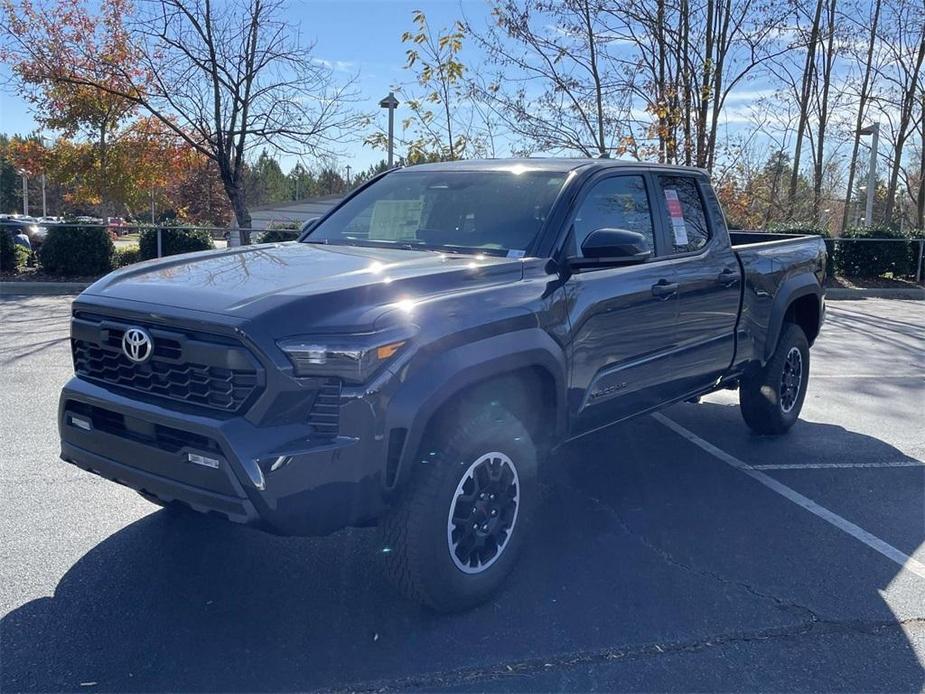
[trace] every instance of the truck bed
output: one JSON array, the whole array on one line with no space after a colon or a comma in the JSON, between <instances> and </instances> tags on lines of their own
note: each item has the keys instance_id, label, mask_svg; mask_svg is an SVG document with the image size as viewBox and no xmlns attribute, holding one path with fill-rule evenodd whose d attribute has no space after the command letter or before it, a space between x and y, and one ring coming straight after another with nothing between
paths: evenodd
<instances>
[{"instance_id":1,"label":"truck bed","mask_svg":"<svg viewBox=\"0 0 925 694\"><path fill-rule=\"evenodd\" d=\"M737 359L763 359L768 357L768 350L774 346L768 340L769 333L775 335L777 326L772 325L772 316L781 312L775 310L775 303L783 299L817 291L825 276L826 249L823 237L806 234L778 234L755 231L731 231L730 238L732 248L739 261L744 282L741 297L741 312L738 326Z\"/></svg>"}]
</instances>

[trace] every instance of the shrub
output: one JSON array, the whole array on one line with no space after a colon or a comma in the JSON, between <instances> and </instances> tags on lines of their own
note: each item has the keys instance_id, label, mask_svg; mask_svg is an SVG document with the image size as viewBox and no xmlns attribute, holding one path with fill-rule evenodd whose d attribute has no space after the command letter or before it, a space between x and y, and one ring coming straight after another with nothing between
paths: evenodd
<instances>
[{"instance_id":1,"label":"shrub","mask_svg":"<svg viewBox=\"0 0 925 694\"><path fill-rule=\"evenodd\" d=\"M863 241L855 242L839 243L836 255L836 264L839 274L851 277L876 277L889 274L895 277L914 277L918 251L917 243L907 243ZM914 236L892 228L883 226L849 228L843 232L842 238L853 239L883 238L888 239L910 239Z\"/></svg>"},{"instance_id":2,"label":"shrub","mask_svg":"<svg viewBox=\"0 0 925 694\"><path fill-rule=\"evenodd\" d=\"M95 226L62 225L50 227L46 238L38 253L39 260L45 272L66 276L96 276L105 274L112 269L112 258L114 251L114 246L106 230Z\"/></svg>"},{"instance_id":3,"label":"shrub","mask_svg":"<svg viewBox=\"0 0 925 694\"><path fill-rule=\"evenodd\" d=\"M831 234L827 228L819 226L812 222L804 222L794 221L796 222L774 223L769 225L767 231L773 233L806 234L821 236L825 238L831 238Z\"/></svg>"},{"instance_id":4,"label":"shrub","mask_svg":"<svg viewBox=\"0 0 925 694\"><path fill-rule=\"evenodd\" d=\"M179 226L160 226L162 237L162 255L166 256L197 251L210 250L214 248L210 232L203 229ZM141 261L157 257L157 238L158 227L151 227L141 230L139 238L139 253Z\"/></svg>"},{"instance_id":5,"label":"shrub","mask_svg":"<svg viewBox=\"0 0 925 694\"><path fill-rule=\"evenodd\" d=\"M283 224L272 227L262 233L259 238L259 243L274 243L292 241L296 240L300 233L300 225L293 223L291 224Z\"/></svg>"},{"instance_id":6,"label":"shrub","mask_svg":"<svg viewBox=\"0 0 925 694\"><path fill-rule=\"evenodd\" d=\"M32 258L32 252L17 243L15 249L15 265L16 269L28 266Z\"/></svg>"},{"instance_id":7,"label":"shrub","mask_svg":"<svg viewBox=\"0 0 925 694\"><path fill-rule=\"evenodd\" d=\"M114 268L121 268L138 262L141 260L140 255L140 251L138 247L127 247L123 248L116 248L113 259L113 264Z\"/></svg>"},{"instance_id":8,"label":"shrub","mask_svg":"<svg viewBox=\"0 0 925 694\"><path fill-rule=\"evenodd\" d=\"M10 227L0 226L0 270L7 271L13 271L17 265L16 245L13 239Z\"/></svg>"}]
</instances>

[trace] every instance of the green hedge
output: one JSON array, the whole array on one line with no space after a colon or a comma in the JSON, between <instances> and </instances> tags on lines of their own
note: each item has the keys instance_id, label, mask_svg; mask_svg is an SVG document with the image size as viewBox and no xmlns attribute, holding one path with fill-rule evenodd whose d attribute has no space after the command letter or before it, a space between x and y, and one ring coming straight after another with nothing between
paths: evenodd
<instances>
[{"instance_id":1,"label":"green hedge","mask_svg":"<svg viewBox=\"0 0 925 694\"><path fill-rule=\"evenodd\" d=\"M297 223L283 223L270 228L259 235L259 243L275 243L293 241L297 239L300 233L300 225Z\"/></svg>"},{"instance_id":2,"label":"green hedge","mask_svg":"<svg viewBox=\"0 0 925 694\"><path fill-rule=\"evenodd\" d=\"M840 243L836 245L835 263L838 273L848 277L877 277L889 274L895 277L914 277L916 273L916 264L918 256L918 244L889 242L864 241ZM841 238L852 239L882 238L887 239L914 239L923 237L921 231L904 232L885 226L846 228Z\"/></svg>"},{"instance_id":3,"label":"green hedge","mask_svg":"<svg viewBox=\"0 0 925 694\"><path fill-rule=\"evenodd\" d=\"M166 256L197 251L214 249L211 235L208 230L179 226L165 226L160 228L162 235L162 255ZM139 253L141 261L157 257L157 227L150 227L141 231L139 238Z\"/></svg>"},{"instance_id":4,"label":"green hedge","mask_svg":"<svg viewBox=\"0 0 925 694\"><path fill-rule=\"evenodd\" d=\"M767 231L773 233L806 234L821 236L825 238L831 238L831 234L827 228L818 226L812 222L797 222L779 223L774 223L769 225Z\"/></svg>"},{"instance_id":5,"label":"green hedge","mask_svg":"<svg viewBox=\"0 0 925 694\"><path fill-rule=\"evenodd\" d=\"M113 259L113 266L116 268L121 268L138 262L141 260L139 247L125 247L123 248L116 248Z\"/></svg>"},{"instance_id":6,"label":"green hedge","mask_svg":"<svg viewBox=\"0 0 925 694\"><path fill-rule=\"evenodd\" d=\"M16 245L12 237L12 227L2 226L0 229L0 270L5 271L11 271L15 269L17 265Z\"/></svg>"},{"instance_id":7,"label":"green hedge","mask_svg":"<svg viewBox=\"0 0 925 694\"><path fill-rule=\"evenodd\" d=\"M275 243L293 241L297 239L299 235L299 230L281 229L271 229L262 233L259 239L259 243Z\"/></svg>"},{"instance_id":8,"label":"green hedge","mask_svg":"<svg viewBox=\"0 0 925 694\"><path fill-rule=\"evenodd\" d=\"M91 226L77 226L64 225L50 227L46 238L38 253L39 260L46 273L66 276L98 276L108 273L112 268L112 259L114 251L114 245L107 231L103 228Z\"/></svg>"}]
</instances>

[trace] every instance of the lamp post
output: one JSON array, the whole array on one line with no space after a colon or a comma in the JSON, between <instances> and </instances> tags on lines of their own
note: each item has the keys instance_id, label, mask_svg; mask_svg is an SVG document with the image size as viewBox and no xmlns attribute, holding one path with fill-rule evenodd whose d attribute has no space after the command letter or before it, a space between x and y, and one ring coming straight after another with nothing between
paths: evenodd
<instances>
[{"instance_id":1,"label":"lamp post","mask_svg":"<svg viewBox=\"0 0 925 694\"><path fill-rule=\"evenodd\" d=\"M22 168L18 173L21 175L22 179L23 215L28 216L29 214L28 185L28 172Z\"/></svg>"},{"instance_id":2,"label":"lamp post","mask_svg":"<svg viewBox=\"0 0 925 694\"><path fill-rule=\"evenodd\" d=\"M399 102L392 91L387 96L379 102L379 107L388 109L388 151L387 164L390 169L393 165L394 125L394 111L398 107Z\"/></svg>"},{"instance_id":3,"label":"lamp post","mask_svg":"<svg viewBox=\"0 0 925 694\"><path fill-rule=\"evenodd\" d=\"M41 183L42 203L42 216L47 217L46 181L45 167L47 159L47 156L43 157L42 170L40 179ZM43 149L44 150L47 146L48 139L43 135L40 139Z\"/></svg>"},{"instance_id":4,"label":"lamp post","mask_svg":"<svg viewBox=\"0 0 925 694\"><path fill-rule=\"evenodd\" d=\"M876 187L876 172L879 132L879 123L875 123L859 130L858 134L862 136L871 135L871 149L867 190L867 196L865 212L865 226L870 227L872 224L872 217L874 196Z\"/></svg>"}]
</instances>

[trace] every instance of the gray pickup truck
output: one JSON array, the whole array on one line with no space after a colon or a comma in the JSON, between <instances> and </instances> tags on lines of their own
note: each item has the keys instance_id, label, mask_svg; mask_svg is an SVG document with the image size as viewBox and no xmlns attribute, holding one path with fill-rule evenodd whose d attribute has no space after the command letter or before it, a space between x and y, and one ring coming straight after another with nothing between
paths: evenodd
<instances>
[{"instance_id":1,"label":"gray pickup truck","mask_svg":"<svg viewBox=\"0 0 925 694\"><path fill-rule=\"evenodd\" d=\"M71 340L75 373L60 397L59 420L63 460L136 490L155 504L208 513L282 534L325 534L347 526L378 525L384 537L385 571L406 594L438 610L459 610L486 599L511 570L538 502L537 481L553 449L602 427L722 388L738 388L745 422L759 434L781 434L795 423L806 393L810 349L824 318L825 246L819 237L729 232L706 173L695 169L603 160L528 159L431 164L390 171L355 191L296 241L184 255L134 265L102 278L74 301Z\"/></svg>"}]
</instances>

